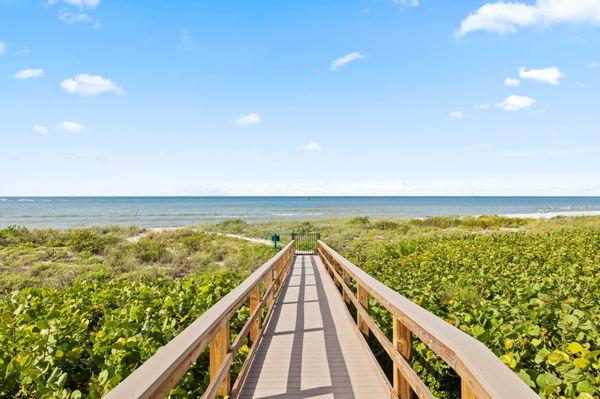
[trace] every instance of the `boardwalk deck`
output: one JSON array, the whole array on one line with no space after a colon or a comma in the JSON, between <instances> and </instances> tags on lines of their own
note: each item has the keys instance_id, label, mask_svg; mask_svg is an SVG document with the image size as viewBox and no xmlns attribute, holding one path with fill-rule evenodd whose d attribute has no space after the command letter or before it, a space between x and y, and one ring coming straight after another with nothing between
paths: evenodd
<instances>
[{"instance_id":1,"label":"boardwalk deck","mask_svg":"<svg viewBox=\"0 0 600 399\"><path fill-rule=\"evenodd\" d=\"M283 286L272 316L265 329L250 370L242 386L239 397L244 399L249 398L275 399L284 398L390 398L390 386L347 310L340 295L326 271L318 256L298 255Z\"/></svg>"}]
</instances>

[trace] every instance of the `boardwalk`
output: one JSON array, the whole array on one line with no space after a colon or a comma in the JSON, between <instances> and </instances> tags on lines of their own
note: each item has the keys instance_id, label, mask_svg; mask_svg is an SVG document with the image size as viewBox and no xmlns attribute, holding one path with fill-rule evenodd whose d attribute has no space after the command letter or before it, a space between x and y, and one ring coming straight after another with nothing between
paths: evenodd
<instances>
[{"instance_id":1,"label":"boardwalk","mask_svg":"<svg viewBox=\"0 0 600 399\"><path fill-rule=\"evenodd\" d=\"M319 257L299 254L295 259L271 318L265 329L263 337L240 393L240 398L260 398L267 399L290 398L390 398L390 387L348 312L345 305Z\"/></svg>"},{"instance_id":2,"label":"boardwalk","mask_svg":"<svg viewBox=\"0 0 600 399\"><path fill-rule=\"evenodd\" d=\"M219 397L276 399L335 398L365 398L432 399L436 398L411 366L412 341L416 337L454 369L460 378L461 397L465 399L540 399L535 393L482 343L427 311L380 282L346 259L322 241L315 240L314 233L306 233L311 236L304 241L302 235L295 235L293 240L179 334L106 395L103 399L165 399L200 355L208 351L210 381L200 398L211 399ZM362 331L377 340L392 362L392 377L388 382L358 328ZM393 333L391 341L369 313L371 297L390 313ZM247 303L250 311L244 326L233 336L230 331L231 319ZM231 370L235 358L246 344L250 344L251 351L234 381ZM344 297L358 313L356 322L349 312ZM308 247L316 255L306 254Z\"/></svg>"}]
</instances>

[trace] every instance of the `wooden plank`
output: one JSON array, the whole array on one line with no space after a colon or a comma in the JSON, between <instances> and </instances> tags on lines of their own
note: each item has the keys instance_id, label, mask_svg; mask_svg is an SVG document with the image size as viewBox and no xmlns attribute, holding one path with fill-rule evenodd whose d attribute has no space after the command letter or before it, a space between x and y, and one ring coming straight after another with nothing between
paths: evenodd
<instances>
[{"instance_id":1,"label":"wooden plank","mask_svg":"<svg viewBox=\"0 0 600 399\"><path fill-rule=\"evenodd\" d=\"M471 387L478 399L497 398L516 398L539 399L538 395L534 392L484 345L472 337L444 321L383 284L344 258L322 241L318 241L319 249L322 253L326 253L351 275L353 279L403 323L414 334L425 343L463 378L471 382Z\"/></svg>"},{"instance_id":2,"label":"wooden plank","mask_svg":"<svg viewBox=\"0 0 600 399\"><path fill-rule=\"evenodd\" d=\"M393 316L393 343L396 349L408 363L409 362L412 348L412 335L409 329L400 322L397 317ZM410 385L402 373L397 364L394 365L393 382L394 390L400 399L410 399L411 395L411 390Z\"/></svg>"},{"instance_id":3,"label":"wooden plank","mask_svg":"<svg viewBox=\"0 0 600 399\"><path fill-rule=\"evenodd\" d=\"M344 282L347 286L350 286L351 281L350 276L343 268L342 270L342 274ZM347 290L343 290L343 298L346 303L350 303L350 300L346 291Z\"/></svg>"},{"instance_id":4,"label":"wooden plank","mask_svg":"<svg viewBox=\"0 0 600 399\"><path fill-rule=\"evenodd\" d=\"M219 374L220 369L226 358L229 347L230 333L229 328L229 324L227 321L219 330L209 345L210 349L210 362L209 369L211 381L215 379ZM217 391L219 395L226 396L224 395L229 395L230 385L230 377L228 371Z\"/></svg>"},{"instance_id":5,"label":"wooden plank","mask_svg":"<svg viewBox=\"0 0 600 399\"><path fill-rule=\"evenodd\" d=\"M258 284L257 287L251 292L250 297L250 303L249 310L251 314L259 309L260 301L260 292ZM252 324L250 331L250 339L252 343L256 342L260 334L261 321L260 312Z\"/></svg>"},{"instance_id":6,"label":"wooden plank","mask_svg":"<svg viewBox=\"0 0 600 399\"><path fill-rule=\"evenodd\" d=\"M269 396L292 398L356 398L390 399L391 389L365 342L358 332L337 289L320 260L314 256L297 256L284 282L272 316L264 330L254 358L240 389L238 398L253 398Z\"/></svg>"},{"instance_id":7,"label":"wooden plank","mask_svg":"<svg viewBox=\"0 0 600 399\"><path fill-rule=\"evenodd\" d=\"M294 250L294 242L292 241L277 254L254 272L243 282L197 319L105 396L104 399L137 399L164 398L207 347L217 329L222 325L223 320L231 316L247 299L250 292L271 272L274 265L289 256Z\"/></svg>"},{"instance_id":8,"label":"wooden plank","mask_svg":"<svg viewBox=\"0 0 600 399\"><path fill-rule=\"evenodd\" d=\"M368 291L364 289L361 285L358 285L358 289L357 293L358 301L360 305L368 314L369 304L369 296ZM357 322L359 329L365 336L369 336L369 330L368 325L364 319L361 312L357 312Z\"/></svg>"},{"instance_id":9,"label":"wooden plank","mask_svg":"<svg viewBox=\"0 0 600 399\"><path fill-rule=\"evenodd\" d=\"M361 305L358 300L352 293L349 287L343 282L343 278L337 273L334 277L342 283L343 289L347 292L350 299L356 308L359 315L361 315L368 328L373 334L393 361L396 367L412 388L419 398L434 399L433 395L427 387L417 375L408 363L393 344L388 340L386 336Z\"/></svg>"},{"instance_id":10,"label":"wooden plank","mask_svg":"<svg viewBox=\"0 0 600 399\"><path fill-rule=\"evenodd\" d=\"M461 399L477 399L477 397L468 381L467 381L463 379L461 381Z\"/></svg>"}]
</instances>

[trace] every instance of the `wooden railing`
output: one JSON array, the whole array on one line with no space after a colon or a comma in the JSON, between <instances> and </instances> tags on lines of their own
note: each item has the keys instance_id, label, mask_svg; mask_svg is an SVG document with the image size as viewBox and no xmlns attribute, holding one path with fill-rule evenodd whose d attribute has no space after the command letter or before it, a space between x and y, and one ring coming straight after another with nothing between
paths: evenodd
<instances>
[{"instance_id":1,"label":"wooden railing","mask_svg":"<svg viewBox=\"0 0 600 399\"><path fill-rule=\"evenodd\" d=\"M461 398L466 399L502 398L511 399L540 398L524 382L498 359L485 345L389 288L344 258L320 240L318 246L318 253L335 283L340 288L345 301L352 304L356 308L358 329L365 335L372 333L392 360L394 365L393 376L393 393L401 399L411 399L411 390L420 398L435 398L410 365L412 334L416 336L457 372L461 379ZM369 300L371 296L391 313L393 321L393 337L391 342L369 314ZM351 288L353 279L356 287L356 296Z\"/></svg>"},{"instance_id":2,"label":"wooden railing","mask_svg":"<svg viewBox=\"0 0 600 399\"><path fill-rule=\"evenodd\" d=\"M106 399L126 399L165 398L198 357L209 347L210 353L210 383L201 398L213 398L217 395L235 395L253 357L263 328L271 313L277 296L294 256L294 240L254 272L240 285L224 297L137 369L114 389L105 396ZM248 301L251 314L232 344L229 330L230 318ZM233 386L230 382L230 368L234 358L249 336L251 349ZM261 322L261 313L265 307L269 310ZM261 297L261 284L264 288Z\"/></svg>"}]
</instances>

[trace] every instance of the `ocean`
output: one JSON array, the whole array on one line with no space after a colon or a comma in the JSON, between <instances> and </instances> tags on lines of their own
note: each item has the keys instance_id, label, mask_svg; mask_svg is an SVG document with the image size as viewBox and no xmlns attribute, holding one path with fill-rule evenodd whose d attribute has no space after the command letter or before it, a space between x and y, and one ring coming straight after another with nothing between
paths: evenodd
<instances>
[{"instance_id":1,"label":"ocean","mask_svg":"<svg viewBox=\"0 0 600 399\"><path fill-rule=\"evenodd\" d=\"M112 225L151 227L180 226L213 223L224 220L241 219L248 221L286 220L300 220L359 216L410 218L444 215L520 214L544 212L600 211L600 197L0 197L0 228L12 225L61 228Z\"/></svg>"}]
</instances>

